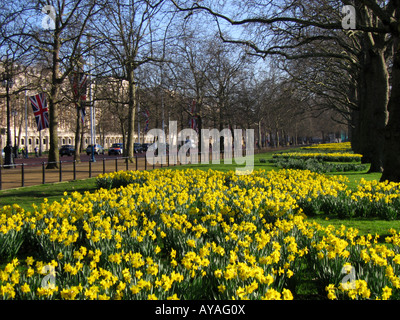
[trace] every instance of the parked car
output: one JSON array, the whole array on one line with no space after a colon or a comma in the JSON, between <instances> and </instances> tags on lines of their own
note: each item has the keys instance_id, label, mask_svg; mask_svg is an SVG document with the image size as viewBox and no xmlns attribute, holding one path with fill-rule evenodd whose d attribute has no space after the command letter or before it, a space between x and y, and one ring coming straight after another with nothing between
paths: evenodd
<instances>
[{"instance_id":1,"label":"parked car","mask_svg":"<svg viewBox=\"0 0 400 320\"><path fill-rule=\"evenodd\" d=\"M145 152L149 149L147 148L152 144L148 143L144 143L143 142L142 147L143 152Z\"/></svg>"},{"instance_id":2,"label":"parked car","mask_svg":"<svg viewBox=\"0 0 400 320\"><path fill-rule=\"evenodd\" d=\"M72 145L65 145L61 146L61 147L59 151L60 156L64 156L65 155L70 156L74 154L75 154L75 147Z\"/></svg>"},{"instance_id":3,"label":"parked car","mask_svg":"<svg viewBox=\"0 0 400 320\"><path fill-rule=\"evenodd\" d=\"M95 144L94 147L94 154L96 155L100 154L104 154L104 149L101 145L97 144ZM92 145L89 145L86 150L87 155L90 155L92 152Z\"/></svg>"},{"instance_id":4,"label":"parked car","mask_svg":"<svg viewBox=\"0 0 400 320\"><path fill-rule=\"evenodd\" d=\"M122 155L123 153L123 144L121 143L115 143L109 148L108 153L108 155Z\"/></svg>"},{"instance_id":5,"label":"parked car","mask_svg":"<svg viewBox=\"0 0 400 320\"><path fill-rule=\"evenodd\" d=\"M143 151L142 145L139 143L134 143L134 153L142 153Z\"/></svg>"},{"instance_id":6,"label":"parked car","mask_svg":"<svg viewBox=\"0 0 400 320\"><path fill-rule=\"evenodd\" d=\"M154 143L149 145L147 149L150 152L154 152L155 155L158 155L159 151L160 150L164 149L166 153L169 153L169 144L167 143L160 143L157 141Z\"/></svg>"}]
</instances>

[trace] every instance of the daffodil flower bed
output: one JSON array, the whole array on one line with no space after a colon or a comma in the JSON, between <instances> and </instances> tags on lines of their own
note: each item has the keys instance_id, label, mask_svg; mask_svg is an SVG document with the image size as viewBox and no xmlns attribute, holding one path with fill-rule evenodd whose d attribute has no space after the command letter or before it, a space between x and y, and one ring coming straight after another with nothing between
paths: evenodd
<instances>
[{"instance_id":1,"label":"daffodil flower bed","mask_svg":"<svg viewBox=\"0 0 400 320\"><path fill-rule=\"evenodd\" d=\"M0 243L7 243L8 250L2 252L3 266L0 270L0 297L4 299L267 299L297 299L297 290L310 276L322 296L331 299L399 299L400 234L394 229L385 240L390 246L380 243L375 236L358 236L355 229L327 227L308 221L299 205L303 201L311 202L324 196L335 197L347 192L349 197L354 196L347 189L343 177L328 177L308 171L285 170L265 172L255 171L249 175L238 176L231 172L205 171L188 169L119 172L100 176L97 184L107 186L93 193L65 195L61 201L33 206L32 212L26 212L17 205L4 207L0 213ZM364 187L354 194L355 198L371 193L398 193L398 185L370 185L371 191L365 182ZM23 259L17 257L18 248L27 243L36 250ZM124 186L109 189L116 181Z\"/></svg>"},{"instance_id":2,"label":"daffodil flower bed","mask_svg":"<svg viewBox=\"0 0 400 320\"><path fill-rule=\"evenodd\" d=\"M350 152L352 149L351 142L343 142L339 143L332 143L316 144L311 146L303 147L302 148L302 149L311 151L314 150L318 150L322 151L322 150L326 151L328 150L331 152Z\"/></svg>"},{"instance_id":3,"label":"daffodil flower bed","mask_svg":"<svg viewBox=\"0 0 400 320\"><path fill-rule=\"evenodd\" d=\"M351 163L326 162L312 158L304 159L286 158L288 159L281 158L276 159L271 160L277 168L291 169L304 170L309 170L314 172L323 173L335 172L336 173L342 172L357 171L365 171L369 169L369 164Z\"/></svg>"},{"instance_id":4,"label":"daffodil flower bed","mask_svg":"<svg viewBox=\"0 0 400 320\"><path fill-rule=\"evenodd\" d=\"M351 152L351 143L347 142L345 143L332 143L316 145L300 148L299 151L275 153L269 161L274 164L277 168L289 169L308 170L320 173L358 171L364 171L368 170L369 166L368 164L361 164L362 155Z\"/></svg>"},{"instance_id":5,"label":"daffodil flower bed","mask_svg":"<svg viewBox=\"0 0 400 320\"><path fill-rule=\"evenodd\" d=\"M332 215L345 219L357 217L360 218L376 218L386 220L396 220L400 218L400 186L398 183L388 182L368 181L361 179L358 184L356 190L345 188L340 189L336 195L321 195L304 197L297 202L307 216L315 216L319 214Z\"/></svg>"},{"instance_id":6,"label":"daffodil flower bed","mask_svg":"<svg viewBox=\"0 0 400 320\"><path fill-rule=\"evenodd\" d=\"M286 153L278 153L273 155L273 159L313 159L321 161L338 162L361 162L362 154L356 154L348 152L344 153L332 152L334 153L317 152L313 152L309 153L305 152L288 152Z\"/></svg>"}]
</instances>

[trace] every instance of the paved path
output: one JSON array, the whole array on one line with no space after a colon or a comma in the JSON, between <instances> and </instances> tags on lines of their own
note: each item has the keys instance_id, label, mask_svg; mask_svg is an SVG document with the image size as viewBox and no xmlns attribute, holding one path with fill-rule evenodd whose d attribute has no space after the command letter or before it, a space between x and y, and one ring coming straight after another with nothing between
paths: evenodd
<instances>
[{"instance_id":1,"label":"paved path","mask_svg":"<svg viewBox=\"0 0 400 320\"><path fill-rule=\"evenodd\" d=\"M1 190L16 188L26 186L31 186L46 183L51 183L84 179L98 176L99 174L113 172L121 170L148 170L153 169L153 166L145 162L144 154L136 156L137 163L128 163L121 157L116 158L115 156L101 155L95 157L96 162L91 162L89 156L81 155L81 162L74 165L73 157L60 157L61 163L61 168L57 169L46 169L47 158L43 157L39 158L15 159L15 167L11 169L1 169ZM160 168L162 165L155 165L154 168Z\"/></svg>"}]
</instances>

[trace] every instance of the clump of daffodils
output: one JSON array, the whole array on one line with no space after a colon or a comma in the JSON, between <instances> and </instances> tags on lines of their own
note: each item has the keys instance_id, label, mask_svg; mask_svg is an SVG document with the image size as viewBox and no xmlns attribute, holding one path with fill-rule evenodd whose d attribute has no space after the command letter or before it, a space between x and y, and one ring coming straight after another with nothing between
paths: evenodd
<instances>
[{"instance_id":1,"label":"clump of daffodils","mask_svg":"<svg viewBox=\"0 0 400 320\"><path fill-rule=\"evenodd\" d=\"M308 270L313 270L312 279L330 299L399 299L400 234L393 229L385 240L391 247L381 243L376 236L359 236L357 230L344 227L322 226L307 220L299 204L303 200L312 202L322 196L336 197L348 191L343 177L328 177L307 171L285 170L268 172L256 171L249 175L238 176L231 172L188 170L164 170L119 172L100 176L103 180L130 181L124 186L112 189L100 189L93 193L73 193L56 202L46 201L27 213L16 205L4 207L0 213L0 240L15 249L3 254L4 262L0 272L0 297L4 299L252 299L295 299L297 294L296 290L307 277ZM347 196L357 199L370 192L393 194L398 186L362 183L362 187ZM40 248L41 255L33 254L20 261L15 255L24 240Z\"/></svg>"}]
</instances>

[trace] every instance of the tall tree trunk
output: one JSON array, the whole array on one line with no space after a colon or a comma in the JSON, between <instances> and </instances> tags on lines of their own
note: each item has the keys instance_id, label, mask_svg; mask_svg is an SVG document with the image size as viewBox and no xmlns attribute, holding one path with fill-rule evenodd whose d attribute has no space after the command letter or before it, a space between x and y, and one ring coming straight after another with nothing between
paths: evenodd
<instances>
[{"instance_id":1,"label":"tall tree trunk","mask_svg":"<svg viewBox=\"0 0 400 320\"><path fill-rule=\"evenodd\" d=\"M360 154L362 153L361 144L360 139L361 141L360 134L360 119L359 121L360 113L360 108L356 109L358 110L353 110L351 114L351 122L349 125L349 138L351 142L352 150L356 153ZM360 99L358 102L358 106L360 106Z\"/></svg>"},{"instance_id":2,"label":"tall tree trunk","mask_svg":"<svg viewBox=\"0 0 400 320\"><path fill-rule=\"evenodd\" d=\"M77 112L76 128L75 135L75 150L74 159L76 162L80 162L80 154L82 142L81 137L81 124L82 120L81 113L81 108L79 107L76 108Z\"/></svg>"},{"instance_id":3,"label":"tall tree trunk","mask_svg":"<svg viewBox=\"0 0 400 320\"><path fill-rule=\"evenodd\" d=\"M128 162L134 163L135 159L134 158L134 132L136 105L136 86L134 76L134 69L129 67L128 74L128 81L129 85L128 92L128 109L129 107L128 116L128 126L127 149L126 156Z\"/></svg>"},{"instance_id":4,"label":"tall tree trunk","mask_svg":"<svg viewBox=\"0 0 400 320\"><path fill-rule=\"evenodd\" d=\"M219 132L222 132L226 124L224 121L227 118L223 115L225 114L225 109L222 103L220 103L218 108L219 112ZM225 139L223 135L221 135L220 138L220 152L222 153L224 152L225 144ZM234 131L231 123L229 119L228 128L231 129L232 137L233 139L234 135Z\"/></svg>"},{"instance_id":5,"label":"tall tree trunk","mask_svg":"<svg viewBox=\"0 0 400 320\"><path fill-rule=\"evenodd\" d=\"M52 78L50 94L49 101L49 118L50 116L49 133L50 138L49 145L49 149L48 162L47 169L59 168L58 132L58 121L59 113L58 106L60 87L60 55L59 57L61 44L60 43L60 35L56 29L54 36L53 50L52 73Z\"/></svg>"},{"instance_id":6,"label":"tall tree trunk","mask_svg":"<svg viewBox=\"0 0 400 320\"><path fill-rule=\"evenodd\" d=\"M82 153L84 148L84 143L85 139L84 138L85 132L84 128L85 129L83 125L82 124L82 129L80 133L80 149L77 151L80 153Z\"/></svg>"},{"instance_id":7,"label":"tall tree trunk","mask_svg":"<svg viewBox=\"0 0 400 320\"><path fill-rule=\"evenodd\" d=\"M202 142L201 135L201 134L203 126L202 120L202 116L199 111L199 114L196 120L197 122L198 137L199 137L197 144L198 149L198 153L199 155L203 148ZM204 145L204 149L209 147L208 146L207 144L205 147Z\"/></svg>"},{"instance_id":8,"label":"tall tree trunk","mask_svg":"<svg viewBox=\"0 0 400 320\"><path fill-rule=\"evenodd\" d=\"M384 169L381 181L389 180L395 182L400 182L400 36L397 32L394 36L393 42L394 48L392 75L392 85L391 94L388 107L389 115L389 120L386 129L385 134L384 157ZM397 5L400 7L400 4Z\"/></svg>"},{"instance_id":9,"label":"tall tree trunk","mask_svg":"<svg viewBox=\"0 0 400 320\"><path fill-rule=\"evenodd\" d=\"M388 117L387 109L389 93L389 76L385 59L385 48L375 48L367 49L363 73L364 92L363 92L359 118L360 124L359 138L361 143L360 148L360 153L363 154L363 163L371 163L370 172L383 172L383 155L385 127L387 123Z\"/></svg>"}]
</instances>

